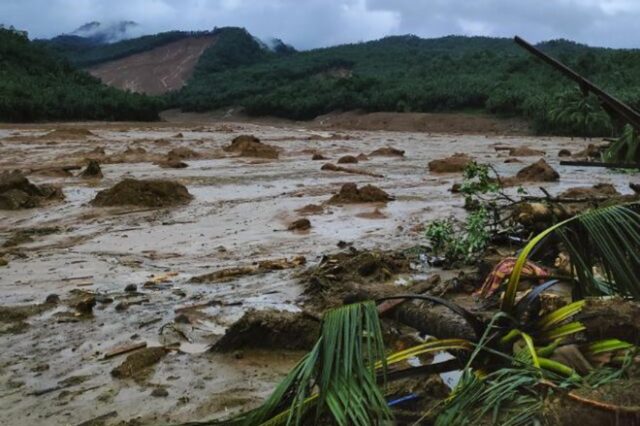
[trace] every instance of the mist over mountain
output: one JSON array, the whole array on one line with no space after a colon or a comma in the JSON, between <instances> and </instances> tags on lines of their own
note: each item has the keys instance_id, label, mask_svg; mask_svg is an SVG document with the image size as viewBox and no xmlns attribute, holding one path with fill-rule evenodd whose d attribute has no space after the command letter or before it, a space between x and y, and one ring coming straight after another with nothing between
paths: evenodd
<instances>
[{"instance_id":1,"label":"mist over mountain","mask_svg":"<svg viewBox=\"0 0 640 426\"><path fill-rule=\"evenodd\" d=\"M84 24L73 31L69 35L81 37L89 39L96 43L112 43L127 39L133 38L142 35L142 28L137 22L126 20L128 21L119 21L111 23L105 23L94 21Z\"/></svg>"}]
</instances>

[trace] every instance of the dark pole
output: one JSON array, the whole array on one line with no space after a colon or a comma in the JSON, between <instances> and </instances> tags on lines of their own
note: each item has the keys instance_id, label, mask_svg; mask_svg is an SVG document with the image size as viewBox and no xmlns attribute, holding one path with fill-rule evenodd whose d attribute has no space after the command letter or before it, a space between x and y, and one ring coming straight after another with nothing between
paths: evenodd
<instances>
[{"instance_id":1,"label":"dark pole","mask_svg":"<svg viewBox=\"0 0 640 426\"><path fill-rule=\"evenodd\" d=\"M578 83L584 94L590 92L597 96L604 105L616 113L630 124L637 130L640 131L640 114L628 105L616 98L610 95L606 92L559 61L541 51L520 37L515 36L513 41L532 54L558 70L566 76Z\"/></svg>"}]
</instances>

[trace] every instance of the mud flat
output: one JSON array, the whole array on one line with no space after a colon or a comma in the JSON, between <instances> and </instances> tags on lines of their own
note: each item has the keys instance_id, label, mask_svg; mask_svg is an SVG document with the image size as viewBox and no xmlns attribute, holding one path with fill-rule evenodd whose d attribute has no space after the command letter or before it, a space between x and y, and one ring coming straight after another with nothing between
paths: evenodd
<instances>
[{"instance_id":1,"label":"mud flat","mask_svg":"<svg viewBox=\"0 0 640 426\"><path fill-rule=\"evenodd\" d=\"M0 424L67 425L102 418L106 425L134 420L139 424L176 423L222 417L257 405L300 356L302 352L250 349L219 353L207 350L222 338L226 329L250 310L283 310L302 313L304 300L299 274L346 245L383 250L403 249L423 242L422 225L436 217L464 215L462 196L449 192L453 183L460 181L460 173L429 173L428 162L462 152L481 162L491 163L502 176L511 176L540 157L522 158L523 163L504 163L508 155L495 147L530 147L544 152L547 163L560 173L560 181L545 183L546 190L556 195L571 187L610 184L621 193L629 193L627 175L612 175L605 170L559 166L558 150L581 151L588 143L579 139L346 130L332 130L226 122L151 123L0 126L0 172L20 169L34 185L53 185L64 192L63 201L27 209L0 212L0 266L0 296ZM169 207L130 206L100 207L90 203L101 192L127 179L172 181L187 188L191 201ZM312 153L319 152L330 161L390 146L404 151L404 156L371 156L357 166L371 175L321 170L322 162L312 161ZM394 198L385 203L333 204L328 202L347 183L376 186ZM277 158L241 157L223 150L238 135L253 135L279 151ZM175 149L191 150L199 155L181 159L189 167L176 169L158 166ZM286 231L290 223L303 218L308 205L315 206L310 229L298 232ZM103 179L86 179L78 176L91 159L99 163ZM228 279L211 281L191 279L224 270ZM531 194L542 195L537 183L522 184ZM304 256L307 262L294 265L280 260ZM419 267L410 274L425 276L435 271ZM127 374L111 374L127 361ZM44 173L61 169L70 173Z\"/></svg>"}]
</instances>

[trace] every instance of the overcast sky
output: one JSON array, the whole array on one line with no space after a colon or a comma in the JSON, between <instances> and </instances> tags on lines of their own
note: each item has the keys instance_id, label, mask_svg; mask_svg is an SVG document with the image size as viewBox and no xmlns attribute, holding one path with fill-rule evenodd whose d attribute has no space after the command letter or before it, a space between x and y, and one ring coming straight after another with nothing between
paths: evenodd
<instances>
[{"instance_id":1,"label":"overcast sky","mask_svg":"<svg viewBox=\"0 0 640 426\"><path fill-rule=\"evenodd\" d=\"M510 37L517 34L536 42L556 38L567 38L592 45L614 47L640 47L640 31L636 30L640 19L640 0L0 0L0 23L27 30L31 37L48 37L71 31L89 21L113 22L119 20L132 20L141 24L141 31L148 33L175 29L186 30L202 30L220 26L242 26L261 38L278 37L300 49L375 39L388 35L412 33L422 37L434 37L453 34L499 36Z\"/></svg>"}]
</instances>

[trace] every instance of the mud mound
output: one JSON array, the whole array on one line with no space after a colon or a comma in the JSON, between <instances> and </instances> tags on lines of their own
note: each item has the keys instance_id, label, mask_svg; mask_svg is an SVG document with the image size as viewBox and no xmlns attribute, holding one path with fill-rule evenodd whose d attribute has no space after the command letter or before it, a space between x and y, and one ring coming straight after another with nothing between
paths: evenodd
<instances>
[{"instance_id":1,"label":"mud mound","mask_svg":"<svg viewBox=\"0 0 640 426\"><path fill-rule=\"evenodd\" d=\"M591 187L578 187L570 188L563 192L559 194L560 198L582 199L587 198L597 198L613 196L620 196L621 194L616 190L615 186L608 184L600 183L602 184L597 184Z\"/></svg>"},{"instance_id":2,"label":"mud mound","mask_svg":"<svg viewBox=\"0 0 640 426\"><path fill-rule=\"evenodd\" d=\"M42 185L38 186L33 184L18 170L13 172L5 172L0 174L0 210L15 210L39 207L51 201L61 200L65 197L60 189L49 185Z\"/></svg>"},{"instance_id":3,"label":"mud mound","mask_svg":"<svg viewBox=\"0 0 640 426\"><path fill-rule=\"evenodd\" d=\"M127 156L132 155L142 155L147 153L147 152L144 148L140 147L133 147L129 146L122 154Z\"/></svg>"},{"instance_id":4,"label":"mud mound","mask_svg":"<svg viewBox=\"0 0 640 426\"><path fill-rule=\"evenodd\" d=\"M83 128L59 128L39 137L42 139L84 139L92 136L96 136L94 133L87 129Z\"/></svg>"},{"instance_id":5,"label":"mud mound","mask_svg":"<svg viewBox=\"0 0 640 426\"><path fill-rule=\"evenodd\" d=\"M361 153L355 158L359 161L368 161L369 159L369 157L363 153Z\"/></svg>"},{"instance_id":6,"label":"mud mound","mask_svg":"<svg viewBox=\"0 0 640 426\"><path fill-rule=\"evenodd\" d=\"M324 213L324 208L320 205L313 204L309 204L295 211L297 212L304 215L309 215L320 214Z\"/></svg>"},{"instance_id":7,"label":"mud mound","mask_svg":"<svg viewBox=\"0 0 640 426\"><path fill-rule=\"evenodd\" d=\"M242 318L231 325L222 338L213 346L212 350L225 352L240 349L253 348L251 349L304 350L312 348L318 338L320 327L319 321L303 313L296 313L272 310L264 310L260 311L250 310L244 314Z\"/></svg>"},{"instance_id":8,"label":"mud mound","mask_svg":"<svg viewBox=\"0 0 640 426\"><path fill-rule=\"evenodd\" d=\"M325 163L321 168L321 170L326 171L334 171L347 173L354 174L364 175L373 177L377 177L381 178L385 176L364 170L355 168L349 168L335 165L331 163Z\"/></svg>"},{"instance_id":9,"label":"mud mound","mask_svg":"<svg viewBox=\"0 0 640 426\"><path fill-rule=\"evenodd\" d=\"M90 160L87 166L83 172L79 176L83 178L94 179L101 179L103 176L100 166L98 162L94 160Z\"/></svg>"},{"instance_id":10,"label":"mud mound","mask_svg":"<svg viewBox=\"0 0 640 426\"><path fill-rule=\"evenodd\" d=\"M571 157L572 155L571 151L570 151L567 149L562 149L558 152L558 156L561 157Z\"/></svg>"},{"instance_id":11,"label":"mud mound","mask_svg":"<svg viewBox=\"0 0 640 426\"><path fill-rule=\"evenodd\" d=\"M337 162L339 164L356 164L358 163L358 159L355 157L351 155L347 155L339 158Z\"/></svg>"},{"instance_id":12,"label":"mud mound","mask_svg":"<svg viewBox=\"0 0 640 426\"><path fill-rule=\"evenodd\" d=\"M264 144L256 137L251 135L240 135L232 140L232 143L228 146L224 147L223 150L227 152L235 152L244 157L256 157L261 158L276 159L279 157L279 153L278 149L270 145Z\"/></svg>"},{"instance_id":13,"label":"mud mound","mask_svg":"<svg viewBox=\"0 0 640 426\"><path fill-rule=\"evenodd\" d=\"M401 253L374 251L358 251L354 249L348 252L343 252L327 256L322 259L319 265L309 270L305 292L308 304L317 307L323 307L336 306L342 304L344 298L360 293L367 293L369 297L389 292L397 291L397 287L386 284L398 274L410 272L410 260Z\"/></svg>"},{"instance_id":14,"label":"mud mound","mask_svg":"<svg viewBox=\"0 0 640 426\"><path fill-rule=\"evenodd\" d=\"M185 186L174 181L162 180L150 180L146 181L131 179L125 179L111 188L99 192L91 203L96 206L104 207L130 205L150 207L166 207L185 204L190 202L192 197Z\"/></svg>"},{"instance_id":15,"label":"mud mound","mask_svg":"<svg viewBox=\"0 0 640 426\"><path fill-rule=\"evenodd\" d=\"M167 158L170 162L172 160L176 160L195 159L201 157L201 155L195 151L189 148L183 147L173 149L167 153Z\"/></svg>"},{"instance_id":16,"label":"mud mound","mask_svg":"<svg viewBox=\"0 0 640 426\"><path fill-rule=\"evenodd\" d=\"M509 151L509 155L512 156L516 157L537 156L544 156L546 153L543 151L532 149L528 147L524 146L525 147L510 148Z\"/></svg>"},{"instance_id":17,"label":"mud mound","mask_svg":"<svg viewBox=\"0 0 640 426\"><path fill-rule=\"evenodd\" d=\"M406 151L402 150L401 150L391 147L387 146L389 147L385 147L377 149L373 151L368 155L373 156L382 156L399 157L403 157Z\"/></svg>"},{"instance_id":18,"label":"mud mound","mask_svg":"<svg viewBox=\"0 0 640 426\"><path fill-rule=\"evenodd\" d=\"M372 185L366 185L360 188L359 189L355 183L348 183L343 185L339 193L332 196L329 202L334 204L349 203L387 202L394 199L384 191L377 187Z\"/></svg>"},{"instance_id":19,"label":"mud mound","mask_svg":"<svg viewBox=\"0 0 640 426\"><path fill-rule=\"evenodd\" d=\"M453 173L462 172L468 164L469 164L474 160L466 154L460 153L456 153L450 157L442 159L434 160L428 163L428 167L431 172L436 173Z\"/></svg>"},{"instance_id":20,"label":"mud mound","mask_svg":"<svg viewBox=\"0 0 640 426\"><path fill-rule=\"evenodd\" d=\"M520 170L516 175L516 179L523 182L550 182L559 180L559 174L552 168L548 164L544 159L541 159L535 163Z\"/></svg>"}]
</instances>

